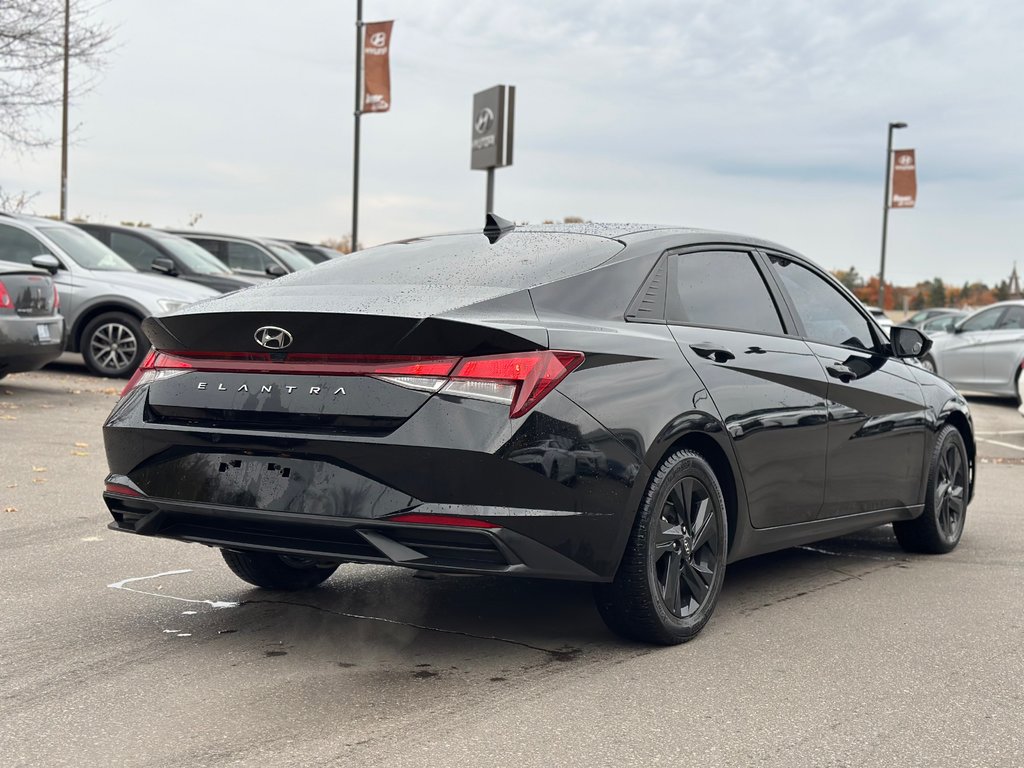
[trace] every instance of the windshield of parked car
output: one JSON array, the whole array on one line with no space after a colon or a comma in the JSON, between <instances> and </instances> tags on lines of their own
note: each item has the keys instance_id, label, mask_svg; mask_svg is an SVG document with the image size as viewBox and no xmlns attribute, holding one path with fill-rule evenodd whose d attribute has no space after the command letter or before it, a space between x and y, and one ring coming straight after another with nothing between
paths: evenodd
<instances>
[{"instance_id":1,"label":"windshield of parked car","mask_svg":"<svg viewBox=\"0 0 1024 768\"><path fill-rule=\"evenodd\" d=\"M193 272L208 275L227 275L232 274L230 269L205 249L194 243L181 237L167 234L152 232L151 236L161 244L164 248L175 256L187 267Z\"/></svg>"},{"instance_id":2,"label":"windshield of parked car","mask_svg":"<svg viewBox=\"0 0 1024 768\"><path fill-rule=\"evenodd\" d=\"M56 244L81 267L92 270L113 271L137 271L132 265L91 235L79 229L71 227L39 227L40 231Z\"/></svg>"},{"instance_id":3,"label":"windshield of parked car","mask_svg":"<svg viewBox=\"0 0 1024 768\"><path fill-rule=\"evenodd\" d=\"M314 262L307 257L286 246L268 243L270 250L283 261L291 270L296 271L313 266Z\"/></svg>"}]
</instances>

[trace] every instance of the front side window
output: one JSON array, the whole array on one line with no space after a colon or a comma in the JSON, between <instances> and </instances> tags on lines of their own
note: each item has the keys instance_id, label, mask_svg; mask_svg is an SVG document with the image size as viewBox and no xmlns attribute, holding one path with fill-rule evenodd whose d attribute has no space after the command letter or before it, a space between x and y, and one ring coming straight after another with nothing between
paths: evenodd
<instances>
[{"instance_id":1,"label":"front side window","mask_svg":"<svg viewBox=\"0 0 1024 768\"><path fill-rule=\"evenodd\" d=\"M978 313L972 316L965 321L959 329L963 332L967 332L986 331L995 329L1004 311L1004 307L996 307Z\"/></svg>"},{"instance_id":2,"label":"front side window","mask_svg":"<svg viewBox=\"0 0 1024 768\"><path fill-rule=\"evenodd\" d=\"M5 225L0 225L0 259L27 265L31 265L31 259L37 256L52 253L45 245L30 234L20 229Z\"/></svg>"},{"instance_id":3,"label":"front side window","mask_svg":"<svg viewBox=\"0 0 1024 768\"><path fill-rule=\"evenodd\" d=\"M766 285L750 254L742 252L722 251L675 254L672 258L674 279L670 283L667 312L669 322L681 323L742 330L760 333L783 334L783 327L777 309Z\"/></svg>"},{"instance_id":4,"label":"front side window","mask_svg":"<svg viewBox=\"0 0 1024 768\"><path fill-rule=\"evenodd\" d=\"M137 269L143 271L149 271L154 259L164 257L159 251L141 238L134 235L113 231L110 235L110 248Z\"/></svg>"},{"instance_id":5,"label":"front side window","mask_svg":"<svg viewBox=\"0 0 1024 768\"><path fill-rule=\"evenodd\" d=\"M263 273L268 266L274 263L269 256L254 246L242 242L228 241L227 246L227 257L228 265L233 269Z\"/></svg>"},{"instance_id":6,"label":"front side window","mask_svg":"<svg viewBox=\"0 0 1024 768\"><path fill-rule=\"evenodd\" d=\"M773 269L785 288L803 325L808 339L825 344L869 350L875 349L876 345L869 321L841 292L823 278L801 264L786 258L773 255L770 260Z\"/></svg>"}]
</instances>

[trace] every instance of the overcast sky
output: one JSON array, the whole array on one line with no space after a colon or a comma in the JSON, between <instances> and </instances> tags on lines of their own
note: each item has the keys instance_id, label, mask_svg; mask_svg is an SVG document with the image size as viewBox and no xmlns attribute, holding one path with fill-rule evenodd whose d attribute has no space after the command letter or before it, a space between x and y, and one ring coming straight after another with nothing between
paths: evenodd
<instances>
[{"instance_id":1,"label":"overcast sky","mask_svg":"<svg viewBox=\"0 0 1024 768\"><path fill-rule=\"evenodd\" d=\"M469 169L472 92L500 83L517 85L515 166L497 171L495 208L504 218L533 222L575 214L594 221L640 221L708 227L759 235L796 248L828 268L855 266L864 275L878 272L887 122L901 119L911 126L896 133L896 146L918 149L918 208L891 212L887 276L902 284L938 275L951 282L1001 280L1020 259L1024 194L1024 4L1018 0L794 1L718 0L529 0L481 1L365 0L365 20L394 18L391 113L363 117L361 240L366 246L418 234L482 226L485 176ZM316 240L344 235L350 228L355 0L107 0L97 14L116 29L117 46L97 87L74 104L75 141L70 158L69 211L96 221L138 220L178 227L200 212L202 228ZM59 151L0 157L0 187L38 192L37 213L58 209Z\"/></svg>"}]
</instances>

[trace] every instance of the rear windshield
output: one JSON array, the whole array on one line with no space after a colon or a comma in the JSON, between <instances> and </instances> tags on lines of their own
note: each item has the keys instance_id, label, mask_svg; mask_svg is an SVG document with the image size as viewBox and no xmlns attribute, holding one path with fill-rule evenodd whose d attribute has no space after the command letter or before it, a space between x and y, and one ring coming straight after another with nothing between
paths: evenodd
<instances>
[{"instance_id":1,"label":"rear windshield","mask_svg":"<svg viewBox=\"0 0 1024 768\"><path fill-rule=\"evenodd\" d=\"M317 273L327 282L373 285L445 285L501 288L506 293L537 286L591 269L608 260L624 247L619 241L590 236L565 233L512 232L491 246L483 235L455 235L405 241L356 252L331 262L331 267Z\"/></svg>"}]
</instances>

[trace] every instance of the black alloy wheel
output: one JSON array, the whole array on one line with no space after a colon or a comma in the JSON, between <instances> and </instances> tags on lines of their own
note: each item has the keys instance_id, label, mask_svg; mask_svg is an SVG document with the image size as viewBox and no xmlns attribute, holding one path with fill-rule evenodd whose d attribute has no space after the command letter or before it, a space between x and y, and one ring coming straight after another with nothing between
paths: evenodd
<instances>
[{"instance_id":1,"label":"black alloy wheel","mask_svg":"<svg viewBox=\"0 0 1024 768\"><path fill-rule=\"evenodd\" d=\"M80 347L85 364L94 375L116 377L128 377L136 370L149 347L138 320L133 316L123 312L109 312L98 316L90 321L84 330L81 338Z\"/></svg>"},{"instance_id":2,"label":"black alloy wheel","mask_svg":"<svg viewBox=\"0 0 1024 768\"><path fill-rule=\"evenodd\" d=\"M957 546L962 535L965 523L969 491L969 465L965 446L961 435L955 427L948 425L938 434L934 449L924 512L915 520L894 522L893 527L897 540L904 549L911 552L942 554L950 551Z\"/></svg>"},{"instance_id":3,"label":"black alloy wheel","mask_svg":"<svg viewBox=\"0 0 1024 768\"><path fill-rule=\"evenodd\" d=\"M249 552L221 549L221 555L232 572L242 580L257 587L275 590L300 590L314 587L329 579L338 568L338 563L323 563L306 558L260 552Z\"/></svg>"},{"instance_id":4,"label":"black alloy wheel","mask_svg":"<svg viewBox=\"0 0 1024 768\"><path fill-rule=\"evenodd\" d=\"M694 637L708 621L715 607L723 583L726 561L727 523L723 493L711 467L700 455L690 451L680 451L669 457L652 479L614 582L595 587L598 608L609 627L626 638L669 645L684 642Z\"/></svg>"},{"instance_id":5,"label":"black alloy wheel","mask_svg":"<svg viewBox=\"0 0 1024 768\"><path fill-rule=\"evenodd\" d=\"M919 359L920 364L922 368L932 373L937 373L937 369L934 361L929 355L925 355Z\"/></svg>"}]
</instances>

